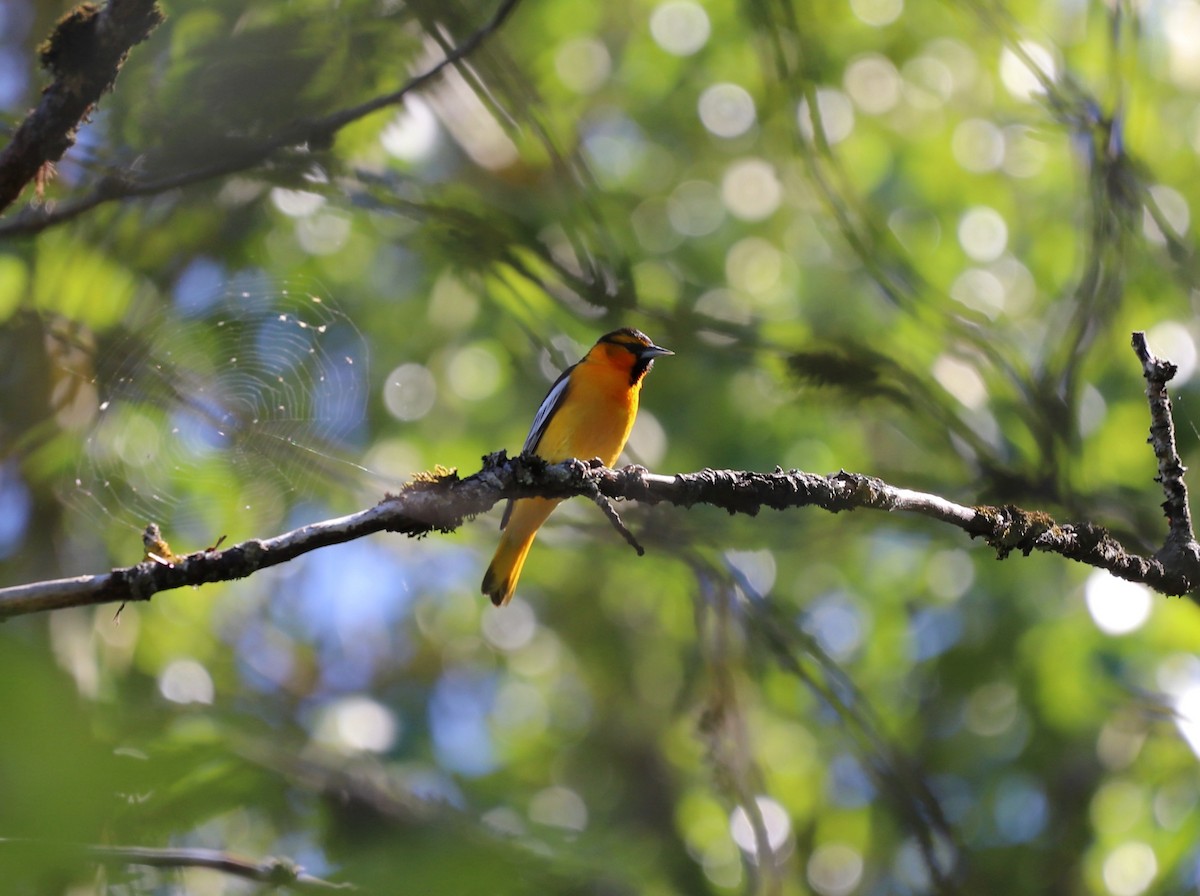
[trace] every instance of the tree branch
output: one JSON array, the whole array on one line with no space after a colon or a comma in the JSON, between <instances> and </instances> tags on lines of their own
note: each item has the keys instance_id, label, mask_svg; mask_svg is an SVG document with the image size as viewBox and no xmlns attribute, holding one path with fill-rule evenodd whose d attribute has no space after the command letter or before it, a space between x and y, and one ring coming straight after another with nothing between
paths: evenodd
<instances>
[{"instance_id":1,"label":"tree branch","mask_svg":"<svg viewBox=\"0 0 1200 896\"><path fill-rule=\"evenodd\" d=\"M1178 370L1172 362L1158 359L1148 348L1144 331L1132 333L1132 346L1142 364L1151 419L1149 443L1153 448L1158 464L1157 480L1162 484L1166 499L1162 505L1168 520L1169 529L1166 541L1156 556L1166 564L1192 569L1192 581L1196 581L1195 569L1200 565L1200 547L1195 540L1184 476L1186 469L1178 453L1170 399L1165 387Z\"/></svg>"},{"instance_id":2,"label":"tree branch","mask_svg":"<svg viewBox=\"0 0 1200 896\"><path fill-rule=\"evenodd\" d=\"M55 848L64 848L81 856L121 865L140 865L164 868L201 868L213 870L276 887L285 887L301 891L355 890L354 885L347 883L335 883L306 873L301 866L289 859L273 857L258 861L220 850L178 847L165 848L98 845L72 845L54 844ZM0 846L43 845L36 841L13 838L0 838Z\"/></svg>"},{"instance_id":3,"label":"tree branch","mask_svg":"<svg viewBox=\"0 0 1200 896\"><path fill-rule=\"evenodd\" d=\"M42 207L26 209L12 220L0 225L0 237L35 234L51 226L74 218L110 201L158 194L254 167L293 147L328 145L336 133L346 126L378 110L399 104L409 94L433 80L447 68L460 62L473 52L504 23L516 7L520 0L503 0L490 20L455 47L441 60L394 91L318 118L298 120L262 140L232 145L228 154L202 167L153 177L139 178L127 173L103 178L89 193L70 203L64 203L52 208ZM136 0L122 0L130 4Z\"/></svg>"},{"instance_id":4,"label":"tree branch","mask_svg":"<svg viewBox=\"0 0 1200 896\"><path fill-rule=\"evenodd\" d=\"M164 20L155 0L111 0L102 10L89 3L80 5L63 17L40 51L41 63L55 75L55 79L43 92L38 106L27 116L0 155L0 211L10 205L46 165L57 162L74 143L77 129L104 93L110 90L131 48L145 39Z\"/></svg>"},{"instance_id":5,"label":"tree branch","mask_svg":"<svg viewBox=\"0 0 1200 896\"><path fill-rule=\"evenodd\" d=\"M286 887L303 891L354 890L354 886L348 883L336 883L305 873L302 868L290 859L272 857L259 861L218 850L198 848L164 848L109 846L90 846L85 850L88 854L99 859L125 864L142 865L163 868L205 868L275 887Z\"/></svg>"},{"instance_id":6,"label":"tree branch","mask_svg":"<svg viewBox=\"0 0 1200 896\"><path fill-rule=\"evenodd\" d=\"M503 451L484 457L481 471L462 479L453 471L424 474L374 507L344 517L320 522L268 539L253 539L219 551L215 547L177 558L164 545L151 560L102 574L0 588L0 619L66 607L149 599L159 591L241 578L322 547L387 530L418 538L433 532L451 532L504 499L531 497L564 498L585 495L605 507L604 499L634 500L650 504L666 503L687 508L700 503L754 516L765 507L777 510L814 506L833 512L860 509L906 512L951 524L991 545L1001 560L1014 551L1055 553L1171 595L1191 594L1200 582L1200 548L1192 533L1183 468L1176 449L1171 407L1165 387L1176 367L1151 355L1143 333L1134 333L1133 346L1143 366L1152 421L1150 441L1158 459L1170 529L1163 547L1152 558L1130 553L1102 527L1089 523L1059 524L1046 513L1012 506L963 506L936 495L895 487L877 478L842 470L825 476L780 468L771 473L711 469L665 477L636 466L616 470L574 459L554 465L529 454L509 459ZM605 515L635 548L639 547L609 507Z\"/></svg>"}]
</instances>

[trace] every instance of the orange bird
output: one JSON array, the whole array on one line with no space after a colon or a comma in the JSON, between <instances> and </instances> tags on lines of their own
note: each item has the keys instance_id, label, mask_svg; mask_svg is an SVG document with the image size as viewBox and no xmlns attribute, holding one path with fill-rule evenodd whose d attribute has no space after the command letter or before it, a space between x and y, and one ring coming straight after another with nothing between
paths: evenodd
<instances>
[{"instance_id":1,"label":"orange bird","mask_svg":"<svg viewBox=\"0 0 1200 896\"><path fill-rule=\"evenodd\" d=\"M642 381L656 357L673 354L634 328L622 328L603 335L578 363L566 369L553 384L537 412L522 450L554 463L573 458L587 460L598 456L606 466L613 466L625 445L637 414ZM509 501L501 525L503 535L482 583L482 590L496 606L507 604L513 595L522 568L538 530L562 499L529 498Z\"/></svg>"}]
</instances>

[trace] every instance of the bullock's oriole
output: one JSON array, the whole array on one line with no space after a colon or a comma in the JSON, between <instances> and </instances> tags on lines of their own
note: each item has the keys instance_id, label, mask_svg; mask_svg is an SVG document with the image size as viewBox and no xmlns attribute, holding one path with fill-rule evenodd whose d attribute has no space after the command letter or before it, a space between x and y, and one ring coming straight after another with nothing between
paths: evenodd
<instances>
[{"instance_id":1,"label":"bullock's oriole","mask_svg":"<svg viewBox=\"0 0 1200 896\"><path fill-rule=\"evenodd\" d=\"M566 369L556 380L539 408L522 450L555 463L571 458L589 460L598 456L608 467L615 463L629 436L638 410L642 380L657 356L672 355L635 328L622 328L603 335L578 363ZM482 583L482 590L497 607L510 601L529 550L540 527L560 501L555 499L529 498L509 502L501 524L503 535Z\"/></svg>"}]
</instances>

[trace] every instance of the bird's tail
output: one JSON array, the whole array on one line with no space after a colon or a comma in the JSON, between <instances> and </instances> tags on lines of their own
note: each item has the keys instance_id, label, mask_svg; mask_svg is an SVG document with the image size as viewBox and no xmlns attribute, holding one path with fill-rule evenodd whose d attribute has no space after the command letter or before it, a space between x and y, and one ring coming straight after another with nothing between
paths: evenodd
<instances>
[{"instance_id":1,"label":"bird's tail","mask_svg":"<svg viewBox=\"0 0 1200 896\"><path fill-rule=\"evenodd\" d=\"M511 600L528 553L536 536L538 529L558 504L558 500L533 498L516 501L495 554L483 578L482 591L497 606L505 605Z\"/></svg>"}]
</instances>

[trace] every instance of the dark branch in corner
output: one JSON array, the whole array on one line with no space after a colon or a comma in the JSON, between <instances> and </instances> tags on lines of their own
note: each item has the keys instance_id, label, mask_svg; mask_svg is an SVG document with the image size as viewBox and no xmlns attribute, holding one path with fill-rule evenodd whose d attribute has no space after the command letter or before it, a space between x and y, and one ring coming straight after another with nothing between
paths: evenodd
<instances>
[{"instance_id":1,"label":"dark branch in corner","mask_svg":"<svg viewBox=\"0 0 1200 896\"><path fill-rule=\"evenodd\" d=\"M336 133L346 126L376 111L401 103L406 96L437 78L446 68L461 62L502 26L516 7L519 0L503 0L490 20L456 46L441 60L394 91L319 118L296 121L272 135L259 141L241 144L227 155L203 167L152 178L138 178L129 173L104 178L86 195L74 201L51 208L28 208L11 221L0 225L0 237L35 234L51 226L74 218L110 201L158 194L252 168L296 147L328 146ZM4 174L0 158L0 178Z\"/></svg>"},{"instance_id":2,"label":"dark branch in corner","mask_svg":"<svg viewBox=\"0 0 1200 896\"><path fill-rule=\"evenodd\" d=\"M77 129L104 93L110 90L131 48L145 39L164 20L155 0L111 0L102 10L89 3L80 5L63 17L39 52L41 62L54 76L54 80L43 92L39 104L24 120L0 155L0 210L8 207L31 181L38 178L74 144Z\"/></svg>"},{"instance_id":3,"label":"dark branch in corner","mask_svg":"<svg viewBox=\"0 0 1200 896\"><path fill-rule=\"evenodd\" d=\"M255 539L221 550L211 549L180 557L161 557L107 573L0 589L0 619L59 608L148 599L159 591L241 578L322 547L387 530L418 538L433 532L451 532L504 499L525 497L617 499L686 507L704 503L735 513L755 515L764 508L780 510L813 505L832 512L860 509L908 512L948 523L986 542L1003 559L1014 551L1055 553L1171 595L1190 594L1200 583L1200 549L1193 536L1165 384L1175 372L1173 366L1152 357L1141 334L1134 334L1134 347L1143 363L1152 419L1151 440L1158 458L1170 530L1163 548L1152 558L1130 553L1103 528L1090 523L1059 524L1047 514L1011 506L964 506L935 495L898 488L871 476L842 471L827 475L777 469L771 473L711 469L665 477L635 466L617 470L573 460L553 465L527 454L511 459L502 451L484 458L482 470L464 479L452 472L423 475L374 507L348 516L313 524L270 539ZM608 517L630 539L613 510Z\"/></svg>"}]
</instances>

